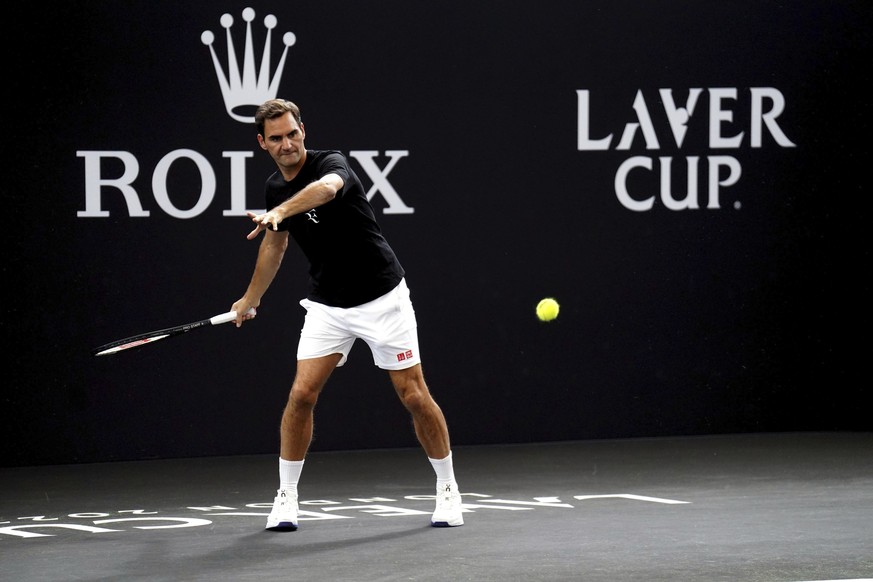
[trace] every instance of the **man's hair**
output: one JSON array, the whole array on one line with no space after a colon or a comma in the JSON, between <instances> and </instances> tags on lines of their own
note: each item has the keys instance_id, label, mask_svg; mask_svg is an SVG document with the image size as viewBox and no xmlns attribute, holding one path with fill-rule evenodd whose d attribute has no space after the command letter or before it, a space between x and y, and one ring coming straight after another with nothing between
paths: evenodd
<instances>
[{"instance_id":1,"label":"man's hair","mask_svg":"<svg viewBox=\"0 0 873 582\"><path fill-rule=\"evenodd\" d=\"M255 116L255 123L259 134L264 136L264 127L266 119L273 119L290 112L299 125L301 122L301 115L299 107L293 102L281 99L273 99L267 101L258 107Z\"/></svg>"}]
</instances>

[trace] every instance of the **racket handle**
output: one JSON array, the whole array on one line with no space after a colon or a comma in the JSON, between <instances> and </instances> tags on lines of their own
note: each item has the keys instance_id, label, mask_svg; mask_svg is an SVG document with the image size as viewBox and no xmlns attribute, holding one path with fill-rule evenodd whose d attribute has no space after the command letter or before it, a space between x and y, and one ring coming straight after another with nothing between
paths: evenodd
<instances>
[{"instance_id":1,"label":"racket handle","mask_svg":"<svg viewBox=\"0 0 873 582\"><path fill-rule=\"evenodd\" d=\"M226 323L235 320L237 315L236 311L229 311L229 312L215 316L209 319L212 325L216 325Z\"/></svg>"},{"instance_id":2,"label":"racket handle","mask_svg":"<svg viewBox=\"0 0 873 582\"><path fill-rule=\"evenodd\" d=\"M216 325L220 324L227 323L236 319L237 315L236 311L231 311L213 317L209 320L212 325ZM254 308L250 308L249 312L254 312Z\"/></svg>"}]
</instances>

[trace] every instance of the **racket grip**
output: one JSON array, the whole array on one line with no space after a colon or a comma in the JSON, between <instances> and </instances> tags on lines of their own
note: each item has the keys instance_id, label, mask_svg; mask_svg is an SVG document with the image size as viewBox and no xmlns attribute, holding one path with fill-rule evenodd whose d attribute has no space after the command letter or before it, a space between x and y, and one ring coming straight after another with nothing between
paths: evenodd
<instances>
[{"instance_id":1,"label":"racket grip","mask_svg":"<svg viewBox=\"0 0 873 582\"><path fill-rule=\"evenodd\" d=\"M227 323L236 319L237 315L237 311L231 311L213 317L209 320L212 325L216 325L220 324ZM253 308L248 311L253 312L254 310Z\"/></svg>"},{"instance_id":2,"label":"racket grip","mask_svg":"<svg viewBox=\"0 0 873 582\"><path fill-rule=\"evenodd\" d=\"M226 323L235 320L237 315L236 311L230 311L210 318L210 324L215 325Z\"/></svg>"}]
</instances>

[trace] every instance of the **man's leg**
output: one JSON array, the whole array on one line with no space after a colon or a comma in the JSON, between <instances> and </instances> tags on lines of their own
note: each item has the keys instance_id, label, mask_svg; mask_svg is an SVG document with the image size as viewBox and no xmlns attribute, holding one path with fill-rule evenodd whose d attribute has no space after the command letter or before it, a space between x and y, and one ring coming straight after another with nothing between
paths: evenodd
<instances>
[{"instance_id":1,"label":"man's leg","mask_svg":"<svg viewBox=\"0 0 873 582\"><path fill-rule=\"evenodd\" d=\"M412 416L415 433L437 474L437 501L431 524L437 527L463 526L462 504L453 469L449 434L446 421L442 411L431 395L424 379L421 365L417 364L402 370L388 370L395 389L403 404Z\"/></svg>"},{"instance_id":2,"label":"man's leg","mask_svg":"<svg viewBox=\"0 0 873 582\"><path fill-rule=\"evenodd\" d=\"M266 528L281 531L295 531L298 525L297 485L307 451L312 439L314 418L314 409L319 395L327 380L341 358L341 354L334 354L326 357L298 360L296 374L281 421L279 471L280 484Z\"/></svg>"},{"instance_id":3,"label":"man's leg","mask_svg":"<svg viewBox=\"0 0 873 582\"><path fill-rule=\"evenodd\" d=\"M401 370L388 370L395 389L403 404L412 416L413 424L416 435L425 452L430 458L439 459L445 458L450 452L450 440L446 421L440 408L431 395L425 382L420 364Z\"/></svg>"},{"instance_id":4,"label":"man's leg","mask_svg":"<svg viewBox=\"0 0 873 582\"><path fill-rule=\"evenodd\" d=\"M297 371L281 421L280 434L280 458L290 461L303 461L312 439L315 405L322 389L341 358L341 354L333 354L325 357L301 360L297 361Z\"/></svg>"}]
</instances>

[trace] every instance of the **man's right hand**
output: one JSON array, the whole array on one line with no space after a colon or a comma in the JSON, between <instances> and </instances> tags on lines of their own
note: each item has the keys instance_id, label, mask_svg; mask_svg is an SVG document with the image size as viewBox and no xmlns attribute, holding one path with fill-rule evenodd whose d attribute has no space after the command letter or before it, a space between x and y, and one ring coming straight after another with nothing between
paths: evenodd
<instances>
[{"instance_id":1,"label":"man's right hand","mask_svg":"<svg viewBox=\"0 0 873 582\"><path fill-rule=\"evenodd\" d=\"M250 304L244 297L234 303L231 308L231 310L236 312L237 316L235 320L235 324L238 329L244 321L252 319L257 316L257 311L255 307Z\"/></svg>"}]
</instances>

